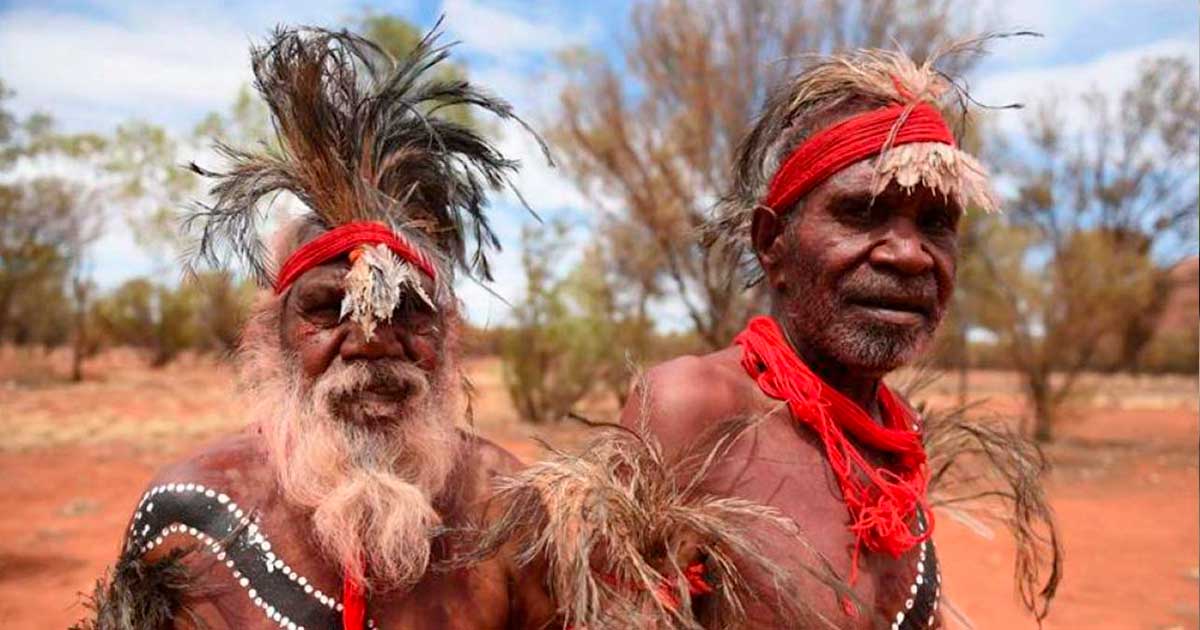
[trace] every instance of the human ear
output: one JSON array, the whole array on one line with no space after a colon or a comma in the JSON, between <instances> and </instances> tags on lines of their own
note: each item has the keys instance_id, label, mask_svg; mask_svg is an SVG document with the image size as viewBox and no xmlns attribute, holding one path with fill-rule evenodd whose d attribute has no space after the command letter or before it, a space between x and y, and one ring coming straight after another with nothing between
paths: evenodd
<instances>
[{"instance_id":1,"label":"human ear","mask_svg":"<svg viewBox=\"0 0 1200 630\"><path fill-rule=\"evenodd\" d=\"M783 223L772 209L763 206L759 206L754 209L751 227L751 241L761 266L769 282L774 285L772 272L779 257L776 245L778 237L781 232Z\"/></svg>"}]
</instances>

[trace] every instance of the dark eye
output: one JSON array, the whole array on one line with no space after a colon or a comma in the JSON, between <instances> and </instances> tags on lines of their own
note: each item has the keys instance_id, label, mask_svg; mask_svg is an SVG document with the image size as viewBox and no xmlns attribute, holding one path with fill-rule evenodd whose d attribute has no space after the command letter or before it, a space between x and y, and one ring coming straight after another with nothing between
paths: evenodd
<instances>
[{"instance_id":1,"label":"dark eye","mask_svg":"<svg viewBox=\"0 0 1200 630\"><path fill-rule=\"evenodd\" d=\"M414 296L406 296L398 306L394 314L394 321L400 326L414 334L425 336L435 334L439 331L439 319L436 312L420 299Z\"/></svg>"},{"instance_id":2,"label":"dark eye","mask_svg":"<svg viewBox=\"0 0 1200 630\"><path fill-rule=\"evenodd\" d=\"M880 199L873 199L869 196L852 196L839 199L835 201L834 214L837 220L845 225L856 227L870 226L885 214L887 205Z\"/></svg>"},{"instance_id":3,"label":"dark eye","mask_svg":"<svg viewBox=\"0 0 1200 630\"><path fill-rule=\"evenodd\" d=\"M948 208L940 208L922 213L920 224L921 229L929 234L942 235L955 232L957 229L957 212Z\"/></svg>"},{"instance_id":4,"label":"dark eye","mask_svg":"<svg viewBox=\"0 0 1200 630\"><path fill-rule=\"evenodd\" d=\"M438 320L433 314L427 311L417 311L409 316L408 321L408 325L415 334L424 335L430 335L435 334L439 331Z\"/></svg>"},{"instance_id":5,"label":"dark eye","mask_svg":"<svg viewBox=\"0 0 1200 630\"><path fill-rule=\"evenodd\" d=\"M323 290L303 293L298 297L298 309L305 319L319 326L336 326L340 320L341 305L343 296L342 292L337 290Z\"/></svg>"}]
</instances>

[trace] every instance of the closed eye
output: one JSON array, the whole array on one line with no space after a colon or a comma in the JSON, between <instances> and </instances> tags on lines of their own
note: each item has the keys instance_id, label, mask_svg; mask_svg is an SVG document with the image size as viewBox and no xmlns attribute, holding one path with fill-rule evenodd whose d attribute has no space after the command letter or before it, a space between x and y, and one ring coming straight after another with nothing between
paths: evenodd
<instances>
[{"instance_id":1,"label":"closed eye","mask_svg":"<svg viewBox=\"0 0 1200 630\"><path fill-rule=\"evenodd\" d=\"M296 297L297 308L304 318L317 325L324 326L334 326L340 321L341 306L344 293L339 286L316 286L310 285L303 288Z\"/></svg>"}]
</instances>

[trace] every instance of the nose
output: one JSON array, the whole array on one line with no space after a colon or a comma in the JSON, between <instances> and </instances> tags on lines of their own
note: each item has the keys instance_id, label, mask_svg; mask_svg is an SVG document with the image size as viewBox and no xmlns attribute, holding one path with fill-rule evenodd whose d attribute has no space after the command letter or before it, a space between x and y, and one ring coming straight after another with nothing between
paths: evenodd
<instances>
[{"instance_id":1,"label":"nose","mask_svg":"<svg viewBox=\"0 0 1200 630\"><path fill-rule=\"evenodd\" d=\"M910 218L901 216L893 219L887 226L881 240L875 244L871 252L870 261L873 266L889 268L900 274L914 276L927 273L934 267L934 258L926 247L919 229Z\"/></svg>"},{"instance_id":2,"label":"nose","mask_svg":"<svg viewBox=\"0 0 1200 630\"><path fill-rule=\"evenodd\" d=\"M360 325L347 319L342 325L349 327L338 350L343 361L366 360L389 358L404 358L406 354L405 347L394 327L387 322L377 322L370 340Z\"/></svg>"}]
</instances>

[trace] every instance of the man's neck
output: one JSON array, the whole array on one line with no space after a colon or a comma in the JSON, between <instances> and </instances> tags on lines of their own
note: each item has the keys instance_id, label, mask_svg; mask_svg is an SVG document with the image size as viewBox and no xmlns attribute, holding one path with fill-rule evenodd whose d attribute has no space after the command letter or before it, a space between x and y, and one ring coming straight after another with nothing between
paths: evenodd
<instances>
[{"instance_id":1,"label":"man's neck","mask_svg":"<svg viewBox=\"0 0 1200 630\"><path fill-rule=\"evenodd\" d=\"M878 388L882 379L879 375L865 374L860 370L854 370L835 360L827 357L812 347L788 332L781 322L781 327L787 340L802 361L827 384L855 403L877 421L882 421L882 411L878 403Z\"/></svg>"}]
</instances>

